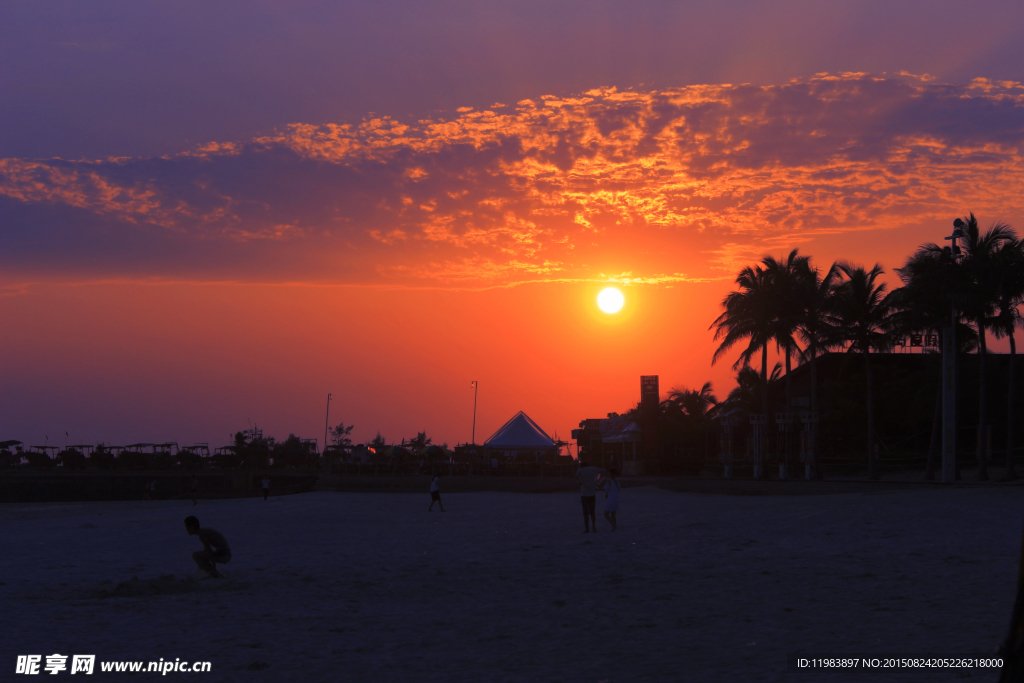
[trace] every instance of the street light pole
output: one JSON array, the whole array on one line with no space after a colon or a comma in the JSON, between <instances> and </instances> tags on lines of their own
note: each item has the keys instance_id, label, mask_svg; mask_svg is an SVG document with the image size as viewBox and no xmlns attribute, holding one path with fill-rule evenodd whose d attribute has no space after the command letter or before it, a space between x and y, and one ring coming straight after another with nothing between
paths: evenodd
<instances>
[{"instance_id":1,"label":"street light pole","mask_svg":"<svg viewBox=\"0 0 1024 683\"><path fill-rule=\"evenodd\" d=\"M327 404L325 416L325 435L323 444L323 467L326 472L327 460L326 456L328 432L329 428L329 408L332 394L329 391L327 398Z\"/></svg>"},{"instance_id":2,"label":"street light pole","mask_svg":"<svg viewBox=\"0 0 1024 683\"><path fill-rule=\"evenodd\" d=\"M478 381L473 380L471 383L474 389L474 405L473 412L472 435L471 444L475 446L475 420L477 404L478 385Z\"/></svg>"},{"instance_id":3,"label":"street light pole","mask_svg":"<svg viewBox=\"0 0 1024 683\"><path fill-rule=\"evenodd\" d=\"M954 483L956 473L956 334L956 315L955 296L951 294L951 310L950 325L944 329L942 355L942 478L942 483ZM960 248L957 243L958 239L963 236L964 221L959 218L954 220L954 230L952 235L944 238L951 241L951 256L955 265L961 258Z\"/></svg>"}]
</instances>

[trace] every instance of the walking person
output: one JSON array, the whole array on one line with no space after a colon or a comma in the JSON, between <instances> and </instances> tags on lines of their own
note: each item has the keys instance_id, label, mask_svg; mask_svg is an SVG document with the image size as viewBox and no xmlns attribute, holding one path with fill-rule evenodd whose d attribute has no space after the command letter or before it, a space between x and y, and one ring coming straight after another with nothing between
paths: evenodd
<instances>
[{"instance_id":1,"label":"walking person","mask_svg":"<svg viewBox=\"0 0 1024 683\"><path fill-rule=\"evenodd\" d=\"M262 480L263 497L265 502L267 500L269 492L270 480L265 476Z\"/></svg>"},{"instance_id":2,"label":"walking person","mask_svg":"<svg viewBox=\"0 0 1024 683\"><path fill-rule=\"evenodd\" d=\"M590 527L593 526L593 532L597 533L596 516L596 492L602 477L608 473L600 468L590 466L586 461L580 461L580 467L575 476L581 487L580 491L585 527L584 533L590 533Z\"/></svg>"},{"instance_id":3,"label":"walking person","mask_svg":"<svg viewBox=\"0 0 1024 683\"><path fill-rule=\"evenodd\" d=\"M430 489L431 493L431 503L428 508L428 512L431 511L434 503L438 503L441 512L445 512L440 496L440 488L439 481L440 477L439 475L435 475L432 480Z\"/></svg>"},{"instance_id":4,"label":"walking person","mask_svg":"<svg viewBox=\"0 0 1024 683\"><path fill-rule=\"evenodd\" d=\"M605 492L606 501L605 504L604 517L612 525L612 531L617 531L617 524L616 515L619 505L619 495L621 486L617 478L619 474L618 468L613 467L609 469L609 477L602 487Z\"/></svg>"},{"instance_id":5,"label":"walking person","mask_svg":"<svg viewBox=\"0 0 1024 683\"><path fill-rule=\"evenodd\" d=\"M191 481L190 489L191 499L194 507L197 505L198 479L197 475L193 474Z\"/></svg>"}]
</instances>

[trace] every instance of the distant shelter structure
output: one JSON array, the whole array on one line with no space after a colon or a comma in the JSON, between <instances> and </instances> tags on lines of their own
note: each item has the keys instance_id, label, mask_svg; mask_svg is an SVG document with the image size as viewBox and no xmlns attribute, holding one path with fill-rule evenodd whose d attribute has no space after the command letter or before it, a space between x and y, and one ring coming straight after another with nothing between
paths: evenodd
<instances>
[{"instance_id":1,"label":"distant shelter structure","mask_svg":"<svg viewBox=\"0 0 1024 683\"><path fill-rule=\"evenodd\" d=\"M484 449L488 458L501 457L524 462L556 462L560 453L562 444L551 437L524 412L520 411L484 442Z\"/></svg>"}]
</instances>

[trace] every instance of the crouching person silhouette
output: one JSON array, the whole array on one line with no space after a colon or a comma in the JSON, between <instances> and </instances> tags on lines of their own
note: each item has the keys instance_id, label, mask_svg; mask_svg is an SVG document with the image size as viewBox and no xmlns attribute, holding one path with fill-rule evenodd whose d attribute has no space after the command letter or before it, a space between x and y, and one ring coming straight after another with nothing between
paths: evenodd
<instances>
[{"instance_id":1,"label":"crouching person silhouette","mask_svg":"<svg viewBox=\"0 0 1024 683\"><path fill-rule=\"evenodd\" d=\"M206 572L211 578L221 578L222 576L217 570L215 565L228 563L231 559L231 552L227 542L223 535L214 529L201 527L198 519L194 516L189 516L184 521L187 533L198 537L203 544L204 550L193 553L193 557L199 569Z\"/></svg>"}]
</instances>

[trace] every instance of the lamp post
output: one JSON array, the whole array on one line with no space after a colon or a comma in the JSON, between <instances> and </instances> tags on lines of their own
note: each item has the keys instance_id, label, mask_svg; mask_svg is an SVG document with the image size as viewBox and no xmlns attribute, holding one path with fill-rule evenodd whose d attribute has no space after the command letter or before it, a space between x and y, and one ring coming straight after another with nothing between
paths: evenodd
<instances>
[{"instance_id":1,"label":"lamp post","mask_svg":"<svg viewBox=\"0 0 1024 683\"><path fill-rule=\"evenodd\" d=\"M329 391L327 398L327 404L325 416L325 435L323 445L323 468L326 473L328 467L326 449L327 451L327 444L329 425L329 408L332 395Z\"/></svg>"},{"instance_id":2,"label":"lamp post","mask_svg":"<svg viewBox=\"0 0 1024 683\"><path fill-rule=\"evenodd\" d=\"M954 483L956 473L956 328L956 314L955 297L951 294L951 314L949 326L944 329L942 347L942 475L941 479L943 483ZM953 223L954 229L953 234L944 238L951 241L950 253L954 264L958 263L961 257L961 250L957 242L963 235L964 222L960 218L956 218Z\"/></svg>"},{"instance_id":3,"label":"lamp post","mask_svg":"<svg viewBox=\"0 0 1024 683\"><path fill-rule=\"evenodd\" d=\"M474 389L474 403L473 414L472 431L472 435L471 442L475 447L475 420L477 404L478 385L478 381L473 380L471 384Z\"/></svg>"}]
</instances>

